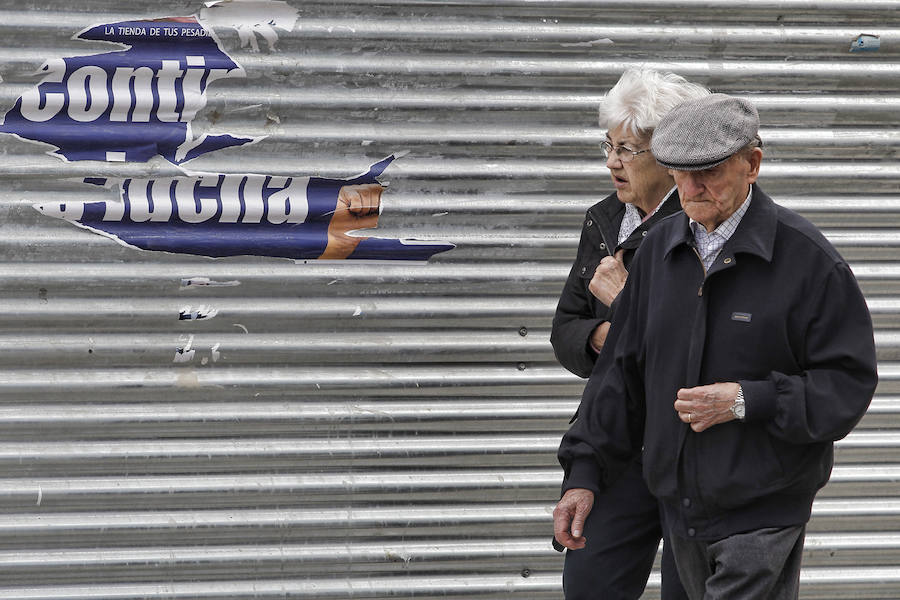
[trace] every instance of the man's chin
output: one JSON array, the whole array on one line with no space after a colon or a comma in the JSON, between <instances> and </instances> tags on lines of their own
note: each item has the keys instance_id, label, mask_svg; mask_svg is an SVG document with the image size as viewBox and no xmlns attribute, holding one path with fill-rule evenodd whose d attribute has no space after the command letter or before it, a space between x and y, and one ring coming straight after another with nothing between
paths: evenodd
<instances>
[{"instance_id":1,"label":"man's chin","mask_svg":"<svg viewBox=\"0 0 900 600\"><path fill-rule=\"evenodd\" d=\"M709 216L707 208L707 203L699 201L687 201L689 202L682 201L682 209L689 218L696 221L700 221Z\"/></svg>"}]
</instances>

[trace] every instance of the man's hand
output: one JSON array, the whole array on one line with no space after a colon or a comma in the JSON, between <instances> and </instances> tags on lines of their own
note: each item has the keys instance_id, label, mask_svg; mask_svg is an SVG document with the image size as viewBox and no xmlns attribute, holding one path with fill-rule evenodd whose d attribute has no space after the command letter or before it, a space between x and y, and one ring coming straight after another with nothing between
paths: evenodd
<instances>
[{"instance_id":1,"label":"man's hand","mask_svg":"<svg viewBox=\"0 0 900 600\"><path fill-rule=\"evenodd\" d=\"M568 549L575 550L584 548L586 539L583 535L585 521L591 510L594 500L594 495L592 491L585 489L576 488L566 491L554 510L553 516L554 520L554 535L557 541Z\"/></svg>"},{"instance_id":2,"label":"man's hand","mask_svg":"<svg viewBox=\"0 0 900 600\"><path fill-rule=\"evenodd\" d=\"M349 231L376 227L383 188L380 184L346 185L340 189L335 210L328 228L328 240L325 250L318 258L323 259L343 259L350 255L359 243L366 238L347 235Z\"/></svg>"},{"instance_id":3,"label":"man's hand","mask_svg":"<svg viewBox=\"0 0 900 600\"><path fill-rule=\"evenodd\" d=\"M594 351L599 354L605 343L611 325L609 321L604 321L597 326L592 333L590 339L590 343Z\"/></svg>"},{"instance_id":4,"label":"man's hand","mask_svg":"<svg viewBox=\"0 0 900 600\"><path fill-rule=\"evenodd\" d=\"M603 258L597 267L589 285L589 289L593 295L605 305L609 307L624 287L628 274L623 262L624 249L620 249L614 256L607 256Z\"/></svg>"},{"instance_id":5,"label":"man's hand","mask_svg":"<svg viewBox=\"0 0 900 600\"><path fill-rule=\"evenodd\" d=\"M738 383L728 382L695 387L687 389L683 388L678 391L674 407L682 421L689 424L694 432L700 432L715 425L727 422L734 419L731 408L735 401L740 387Z\"/></svg>"}]
</instances>

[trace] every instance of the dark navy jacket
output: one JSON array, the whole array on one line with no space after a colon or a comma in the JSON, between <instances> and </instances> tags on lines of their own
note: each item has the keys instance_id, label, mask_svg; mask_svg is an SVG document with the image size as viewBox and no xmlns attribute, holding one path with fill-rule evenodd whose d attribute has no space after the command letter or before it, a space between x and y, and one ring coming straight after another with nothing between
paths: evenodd
<instances>
[{"instance_id":1,"label":"dark navy jacket","mask_svg":"<svg viewBox=\"0 0 900 600\"><path fill-rule=\"evenodd\" d=\"M563 438L558 455L567 475L562 489L583 488L597 491L614 477L618 467L643 449L644 476L651 492L661 500L673 534L710 541L747 530L803 524L808 520L814 495L828 480L833 463L833 441L844 437L865 413L878 381L871 317L850 267L810 222L775 203L755 185L751 206L705 277L684 212L668 217L649 233L636 255L609 336L583 395L580 417ZM679 419L673 406L678 389L734 380L742 385L746 402L746 422L730 421L697 434Z\"/></svg>"},{"instance_id":2,"label":"dark navy jacket","mask_svg":"<svg viewBox=\"0 0 900 600\"><path fill-rule=\"evenodd\" d=\"M568 370L581 377L589 377L597 356L589 344L589 339L594 329L604 321L612 321L613 310L594 297L588 286L600 261L607 256L616 254L619 229L625 213L625 206L614 193L587 209L576 257L560 297L552 325L551 342L558 361ZM659 210L637 228L620 246L625 250L623 260L627 268L648 230L664 217L681 210L677 190L665 197Z\"/></svg>"}]
</instances>

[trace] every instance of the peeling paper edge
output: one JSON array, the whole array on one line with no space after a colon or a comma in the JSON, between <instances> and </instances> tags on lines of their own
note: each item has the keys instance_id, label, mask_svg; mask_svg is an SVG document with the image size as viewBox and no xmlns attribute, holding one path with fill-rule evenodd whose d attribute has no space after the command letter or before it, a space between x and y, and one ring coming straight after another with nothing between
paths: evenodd
<instances>
[{"instance_id":1,"label":"peeling paper edge","mask_svg":"<svg viewBox=\"0 0 900 600\"><path fill-rule=\"evenodd\" d=\"M174 363L187 363L193 360L196 351L191 348L194 340L194 335L191 334L185 346L181 348L176 347L175 356L173 360Z\"/></svg>"},{"instance_id":2,"label":"peeling paper edge","mask_svg":"<svg viewBox=\"0 0 900 600\"><path fill-rule=\"evenodd\" d=\"M849 53L870 52L877 52L880 48L881 36L876 34L860 33L859 35L855 36L851 42ZM860 46L859 41L864 38L868 38L874 42L869 46Z\"/></svg>"},{"instance_id":3,"label":"peeling paper edge","mask_svg":"<svg viewBox=\"0 0 900 600\"><path fill-rule=\"evenodd\" d=\"M241 285L239 280L218 281L212 280L207 277L192 277L188 278L181 278L180 288L201 287L232 287Z\"/></svg>"},{"instance_id":4,"label":"peeling paper edge","mask_svg":"<svg viewBox=\"0 0 900 600\"><path fill-rule=\"evenodd\" d=\"M581 42L561 43L560 45L563 47L585 47L606 46L613 45L616 43L614 41L608 38L599 39Z\"/></svg>"}]
</instances>

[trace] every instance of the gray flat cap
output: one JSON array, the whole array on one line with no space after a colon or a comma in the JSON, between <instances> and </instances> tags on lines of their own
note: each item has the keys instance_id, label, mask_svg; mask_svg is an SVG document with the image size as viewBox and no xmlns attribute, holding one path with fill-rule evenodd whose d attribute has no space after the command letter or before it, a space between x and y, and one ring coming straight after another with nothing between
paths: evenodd
<instances>
[{"instance_id":1,"label":"gray flat cap","mask_svg":"<svg viewBox=\"0 0 900 600\"><path fill-rule=\"evenodd\" d=\"M666 115L654 131L651 142L651 151L659 164L669 169L693 171L711 168L723 162L752 141L758 133L759 117L756 108L746 100L722 94L713 94L697 99L688 101L677 106Z\"/></svg>"}]
</instances>

